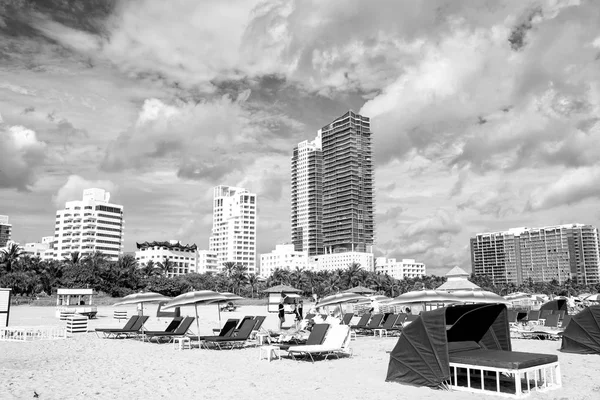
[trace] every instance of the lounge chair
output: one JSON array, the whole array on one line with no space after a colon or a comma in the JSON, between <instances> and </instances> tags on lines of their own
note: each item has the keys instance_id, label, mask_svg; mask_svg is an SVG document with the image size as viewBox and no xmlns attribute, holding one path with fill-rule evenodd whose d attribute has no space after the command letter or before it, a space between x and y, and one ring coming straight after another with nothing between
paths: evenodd
<instances>
[{"instance_id":1,"label":"lounge chair","mask_svg":"<svg viewBox=\"0 0 600 400\"><path fill-rule=\"evenodd\" d=\"M309 313L308 315L307 313L304 319L309 320L315 317L315 314Z\"/></svg>"},{"instance_id":2,"label":"lounge chair","mask_svg":"<svg viewBox=\"0 0 600 400\"><path fill-rule=\"evenodd\" d=\"M527 324L538 324L538 323L540 316L540 311L538 310L531 310L529 311L528 311L526 319Z\"/></svg>"},{"instance_id":3,"label":"lounge chair","mask_svg":"<svg viewBox=\"0 0 600 400\"><path fill-rule=\"evenodd\" d=\"M203 341L204 346L208 349L211 345L220 350L226 347L230 347L232 349L239 346L241 348L246 342L249 338L252 331L255 325L254 319L248 319L244 321L240 329L235 331L231 336L225 337L218 337L211 340L207 340Z\"/></svg>"},{"instance_id":4,"label":"lounge chair","mask_svg":"<svg viewBox=\"0 0 600 400\"><path fill-rule=\"evenodd\" d=\"M314 362L314 356L325 356L325 359L334 354L338 359L340 355L352 356L352 351L349 346L351 338L350 327L346 325L331 325L325 338L322 344L318 345L292 346L287 350L289 355L295 360L297 355L308 357Z\"/></svg>"},{"instance_id":5,"label":"lounge chair","mask_svg":"<svg viewBox=\"0 0 600 400\"><path fill-rule=\"evenodd\" d=\"M566 328L571 320L572 319L572 315L567 315L569 314L565 315L561 322L561 328L566 329Z\"/></svg>"},{"instance_id":6,"label":"lounge chair","mask_svg":"<svg viewBox=\"0 0 600 400\"><path fill-rule=\"evenodd\" d=\"M516 326L518 321L517 322L518 315L518 311L508 310L507 318L510 326Z\"/></svg>"},{"instance_id":7,"label":"lounge chair","mask_svg":"<svg viewBox=\"0 0 600 400\"><path fill-rule=\"evenodd\" d=\"M218 335L206 336L190 335L186 335L192 340L201 341L200 346L202 348L202 342L208 340L213 340L217 338L227 337L231 336L234 332L238 324L239 320L237 319L228 319L220 330Z\"/></svg>"},{"instance_id":8,"label":"lounge chair","mask_svg":"<svg viewBox=\"0 0 600 400\"><path fill-rule=\"evenodd\" d=\"M155 332L150 334L144 333L149 341L152 341L154 338L158 343L164 340L168 342L172 341L176 337L184 336L187 334L190 327L195 319L194 317L185 317L173 332Z\"/></svg>"},{"instance_id":9,"label":"lounge chair","mask_svg":"<svg viewBox=\"0 0 600 400\"><path fill-rule=\"evenodd\" d=\"M564 310L555 310L554 309L553 314L558 314L559 316L559 320L565 319L564 318L566 314L566 311Z\"/></svg>"},{"instance_id":10,"label":"lounge chair","mask_svg":"<svg viewBox=\"0 0 600 400\"><path fill-rule=\"evenodd\" d=\"M279 345L280 350L286 350L291 347L295 347L309 345L317 345L322 344L324 340L328 330L331 325L327 324L315 324L313 327L311 332L305 344L287 344Z\"/></svg>"},{"instance_id":11,"label":"lounge chair","mask_svg":"<svg viewBox=\"0 0 600 400\"><path fill-rule=\"evenodd\" d=\"M97 337L99 332L102 332L104 337L106 337L110 336L110 333L116 331L125 330L129 330L135 323L139 318L141 316L137 315L133 315L122 328L96 328L95 331Z\"/></svg>"},{"instance_id":12,"label":"lounge chair","mask_svg":"<svg viewBox=\"0 0 600 400\"><path fill-rule=\"evenodd\" d=\"M174 332L183 320L185 318L181 317L174 317L167 327L166 327L164 331L144 331L143 334L144 336L150 334L159 333L167 333Z\"/></svg>"},{"instance_id":13,"label":"lounge chair","mask_svg":"<svg viewBox=\"0 0 600 400\"><path fill-rule=\"evenodd\" d=\"M394 326L396 325L396 322L399 317L399 315L395 314L390 314L383 324L378 328L373 329L373 332L375 336L380 330L380 336L384 336L383 335L387 336L388 334L388 330L390 331L394 330Z\"/></svg>"},{"instance_id":14,"label":"lounge chair","mask_svg":"<svg viewBox=\"0 0 600 400\"><path fill-rule=\"evenodd\" d=\"M132 336L138 335L143 327L144 323L148 320L149 316L138 316L137 320L133 323L129 329L125 329L125 326L123 329L101 330L96 329L97 333L99 331L103 333L105 338L126 338Z\"/></svg>"},{"instance_id":15,"label":"lounge chair","mask_svg":"<svg viewBox=\"0 0 600 400\"><path fill-rule=\"evenodd\" d=\"M363 314L356 325L350 325L350 328L354 330L357 329L362 329L366 327L368 325L367 324L371 318L371 314L369 313L365 313L367 314Z\"/></svg>"},{"instance_id":16,"label":"lounge chair","mask_svg":"<svg viewBox=\"0 0 600 400\"><path fill-rule=\"evenodd\" d=\"M345 313L343 316L341 323L341 324L345 325L349 325L351 321L354 316L354 314L352 313Z\"/></svg>"},{"instance_id":17,"label":"lounge chair","mask_svg":"<svg viewBox=\"0 0 600 400\"><path fill-rule=\"evenodd\" d=\"M541 309L539 318L541 319L545 319L549 316L553 314L553 310L542 310Z\"/></svg>"}]
</instances>

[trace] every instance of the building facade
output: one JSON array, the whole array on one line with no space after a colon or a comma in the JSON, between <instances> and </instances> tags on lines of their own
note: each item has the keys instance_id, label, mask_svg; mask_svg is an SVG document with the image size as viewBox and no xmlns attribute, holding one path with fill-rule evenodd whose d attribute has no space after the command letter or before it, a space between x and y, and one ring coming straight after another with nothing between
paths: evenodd
<instances>
[{"instance_id":1,"label":"building facade","mask_svg":"<svg viewBox=\"0 0 600 400\"><path fill-rule=\"evenodd\" d=\"M134 255L139 267L144 267L150 260L155 264L159 263L163 265L167 264L168 268L166 272L166 276L170 277L196 272L197 268L197 247L195 244L189 245L184 245L177 240L169 240L171 241L156 242L158 241L150 242L136 243L137 250Z\"/></svg>"},{"instance_id":2,"label":"building facade","mask_svg":"<svg viewBox=\"0 0 600 400\"><path fill-rule=\"evenodd\" d=\"M94 252L102 252L111 260L116 260L123 254L123 241L124 229L123 206L109 202L111 194L102 189L94 188L83 190L83 200L78 200L66 202L64 210L57 210L56 216L53 258L60 260L74 252L78 252L83 255L90 254Z\"/></svg>"},{"instance_id":3,"label":"building facade","mask_svg":"<svg viewBox=\"0 0 600 400\"><path fill-rule=\"evenodd\" d=\"M317 271L331 271L339 269L347 269L352 263L356 263L360 264L361 269L366 271L373 272L375 266L373 253L350 251L346 252L341 252L321 255L309 260L308 268Z\"/></svg>"},{"instance_id":4,"label":"building facade","mask_svg":"<svg viewBox=\"0 0 600 400\"><path fill-rule=\"evenodd\" d=\"M220 269L225 262L234 262L245 266L248 273L257 274L256 261L256 231L257 209L257 195L243 188L222 185L214 188L213 197L213 221L212 234L209 240L209 251L216 253Z\"/></svg>"},{"instance_id":5,"label":"building facade","mask_svg":"<svg viewBox=\"0 0 600 400\"><path fill-rule=\"evenodd\" d=\"M30 243L26 243L23 247L23 253L32 257L39 257L43 260L52 259L54 236L48 236L42 238L41 242Z\"/></svg>"},{"instance_id":6,"label":"building facade","mask_svg":"<svg viewBox=\"0 0 600 400\"><path fill-rule=\"evenodd\" d=\"M374 225L373 174L370 119L350 111L318 131L322 141L323 168L323 243L326 254L349 251L358 252L371 252L374 241Z\"/></svg>"},{"instance_id":7,"label":"building facade","mask_svg":"<svg viewBox=\"0 0 600 400\"><path fill-rule=\"evenodd\" d=\"M583 284L593 284L600 283L600 253L597 228L590 225L576 224L568 224L537 228L517 228L501 232L481 233L470 239L471 249L472 271L477 275L487 275L497 284L513 283L517 285L531 280L535 282L548 282L555 280L561 283L571 279Z\"/></svg>"},{"instance_id":8,"label":"building facade","mask_svg":"<svg viewBox=\"0 0 600 400\"><path fill-rule=\"evenodd\" d=\"M196 272L201 274L206 273L219 273L219 265L216 252L212 252L208 250L197 250L197 267Z\"/></svg>"},{"instance_id":9,"label":"building facade","mask_svg":"<svg viewBox=\"0 0 600 400\"><path fill-rule=\"evenodd\" d=\"M323 254L323 233L322 229L323 209L323 157L321 147L321 136L319 135L312 141L304 141L298 144L294 150L291 162L291 231L292 243L296 251L304 252L309 256Z\"/></svg>"},{"instance_id":10,"label":"building facade","mask_svg":"<svg viewBox=\"0 0 600 400\"><path fill-rule=\"evenodd\" d=\"M375 272L389 275L391 277L399 280L407 278L416 278L426 276L426 267L424 263L417 262L413 259L403 259L399 261L394 258L377 257L375 264Z\"/></svg>"},{"instance_id":11,"label":"building facade","mask_svg":"<svg viewBox=\"0 0 600 400\"><path fill-rule=\"evenodd\" d=\"M9 217L5 215L0 215L0 248L6 247L9 241L11 241L12 226L9 222Z\"/></svg>"},{"instance_id":12,"label":"building facade","mask_svg":"<svg viewBox=\"0 0 600 400\"><path fill-rule=\"evenodd\" d=\"M308 258L306 252L296 250L294 244L283 244L281 245L277 245L273 251L260 255L260 271L259 275L263 278L267 278L271 276L274 270L279 269L295 270L296 268L305 269L308 267Z\"/></svg>"}]
</instances>

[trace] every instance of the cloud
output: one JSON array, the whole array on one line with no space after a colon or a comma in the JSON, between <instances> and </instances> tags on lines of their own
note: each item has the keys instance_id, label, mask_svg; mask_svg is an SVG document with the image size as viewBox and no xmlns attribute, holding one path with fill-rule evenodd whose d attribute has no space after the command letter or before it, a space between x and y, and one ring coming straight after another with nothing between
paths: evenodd
<instances>
[{"instance_id":1,"label":"cloud","mask_svg":"<svg viewBox=\"0 0 600 400\"><path fill-rule=\"evenodd\" d=\"M16 125L12 126L5 124L0 116L0 188L11 188L27 192L37 179L36 173L43 164L46 158L45 149L47 144L37 139L36 132L23 126Z\"/></svg>"},{"instance_id":2,"label":"cloud","mask_svg":"<svg viewBox=\"0 0 600 400\"><path fill-rule=\"evenodd\" d=\"M565 205L569 205L579 203L591 198L600 198L600 166L594 166L575 169L567 172L561 176L558 180L548 185L534 189L531 194L525 208L526 211L535 211L549 209Z\"/></svg>"},{"instance_id":3,"label":"cloud","mask_svg":"<svg viewBox=\"0 0 600 400\"><path fill-rule=\"evenodd\" d=\"M514 207L514 203L515 199L518 199L518 195L512 191L508 184L505 184L494 190L482 190L472 194L467 200L460 203L456 206L460 210L475 210L481 215L491 215L500 218L506 217L507 215L516 213L517 211Z\"/></svg>"},{"instance_id":4,"label":"cloud","mask_svg":"<svg viewBox=\"0 0 600 400\"><path fill-rule=\"evenodd\" d=\"M114 183L108 180L88 180L78 175L70 175L62 187L59 188L55 195L52 196L52 203L58 208L64 207L64 206L67 201L80 200L85 189L94 188L98 188L103 189L111 193L111 197L114 197L114 193L118 187Z\"/></svg>"}]
</instances>

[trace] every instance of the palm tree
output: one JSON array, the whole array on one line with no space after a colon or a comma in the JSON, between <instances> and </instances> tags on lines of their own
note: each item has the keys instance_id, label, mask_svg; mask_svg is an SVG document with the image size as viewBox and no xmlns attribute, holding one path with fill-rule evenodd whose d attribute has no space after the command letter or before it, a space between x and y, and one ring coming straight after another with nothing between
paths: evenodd
<instances>
[{"instance_id":1,"label":"palm tree","mask_svg":"<svg viewBox=\"0 0 600 400\"><path fill-rule=\"evenodd\" d=\"M3 266L4 272L8 273L12 272L14 266L21 255L22 251L16 243L10 243L7 248L0 251L0 266Z\"/></svg>"},{"instance_id":2,"label":"palm tree","mask_svg":"<svg viewBox=\"0 0 600 400\"><path fill-rule=\"evenodd\" d=\"M348 267L345 271L345 275L344 279L345 283L348 287L353 287L358 286L359 282L359 275L361 271L361 267L360 263L353 262L348 265Z\"/></svg>"},{"instance_id":3,"label":"palm tree","mask_svg":"<svg viewBox=\"0 0 600 400\"><path fill-rule=\"evenodd\" d=\"M294 287L296 288L304 291L305 284L306 280L305 281L305 276L303 273L303 269L299 267L296 267L289 275L290 284Z\"/></svg>"},{"instance_id":4,"label":"palm tree","mask_svg":"<svg viewBox=\"0 0 600 400\"><path fill-rule=\"evenodd\" d=\"M75 251L64 257L64 261L68 265L72 267L78 266L82 263L83 259L83 258L80 252L76 251Z\"/></svg>"},{"instance_id":5,"label":"palm tree","mask_svg":"<svg viewBox=\"0 0 600 400\"><path fill-rule=\"evenodd\" d=\"M141 270L143 278L148 278L153 275L156 272L157 268L153 260L149 260L145 265L143 265Z\"/></svg>"},{"instance_id":6,"label":"palm tree","mask_svg":"<svg viewBox=\"0 0 600 400\"><path fill-rule=\"evenodd\" d=\"M253 298L254 291L259 282L258 276L254 274L249 274L247 281L247 282L251 289L251 297Z\"/></svg>"},{"instance_id":7,"label":"palm tree","mask_svg":"<svg viewBox=\"0 0 600 400\"><path fill-rule=\"evenodd\" d=\"M160 275L165 276L170 272L171 272L175 264L166 257L165 257L162 262L156 264L156 268L154 269L158 270L158 271Z\"/></svg>"}]
</instances>

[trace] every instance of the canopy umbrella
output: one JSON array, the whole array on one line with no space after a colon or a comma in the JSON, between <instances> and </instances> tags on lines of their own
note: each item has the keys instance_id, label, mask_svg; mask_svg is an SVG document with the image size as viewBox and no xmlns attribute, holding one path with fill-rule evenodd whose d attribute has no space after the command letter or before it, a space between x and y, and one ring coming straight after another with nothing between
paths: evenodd
<instances>
[{"instance_id":1,"label":"canopy umbrella","mask_svg":"<svg viewBox=\"0 0 600 400\"><path fill-rule=\"evenodd\" d=\"M226 301L229 302L235 300L240 300L245 298L230 292L223 292L218 294L222 295L227 299L217 301L218 308L219 324L220 329L221 327L221 303Z\"/></svg>"},{"instance_id":2,"label":"canopy umbrella","mask_svg":"<svg viewBox=\"0 0 600 400\"><path fill-rule=\"evenodd\" d=\"M302 291L293 287L286 285L279 285L263 290L263 293L298 293L302 292Z\"/></svg>"},{"instance_id":3,"label":"canopy umbrella","mask_svg":"<svg viewBox=\"0 0 600 400\"><path fill-rule=\"evenodd\" d=\"M225 296L217 292L206 290L198 291L190 292L180 295L176 297L170 301L165 305L164 309L167 309L179 306L194 305L196 318L197 332L198 336L200 336L199 323L197 307L198 304L201 303L207 304L225 300L228 300Z\"/></svg>"},{"instance_id":4,"label":"canopy umbrella","mask_svg":"<svg viewBox=\"0 0 600 400\"><path fill-rule=\"evenodd\" d=\"M142 304L142 316L143 314L143 304L163 301L168 301L172 298L153 292L145 292L143 293L137 293L125 296L122 300L114 304L114 306L118 306L134 304Z\"/></svg>"},{"instance_id":5,"label":"canopy umbrella","mask_svg":"<svg viewBox=\"0 0 600 400\"><path fill-rule=\"evenodd\" d=\"M371 294L375 293L375 291L371 289L362 286L358 286L344 291L343 293L348 293L367 294Z\"/></svg>"},{"instance_id":6,"label":"canopy umbrella","mask_svg":"<svg viewBox=\"0 0 600 400\"><path fill-rule=\"evenodd\" d=\"M375 295L373 296L367 296L365 297L361 300L356 303L359 304L364 304L372 301L377 302L382 304L386 304L391 301L393 300L393 299L384 295Z\"/></svg>"},{"instance_id":7,"label":"canopy umbrella","mask_svg":"<svg viewBox=\"0 0 600 400\"><path fill-rule=\"evenodd\" d=\"M512 302L513 301L519 300L530 299L530 295L528 293L520 292L517 292L509 294L503 297L505 298L505 299Z\"/></svg>"},{"instance_id":8,"label":"canopy umbrella","mask_svg":"<svg viewBox=\"0 0 600 400\"><path fill-rule=\"evenodd\" d=\"M595 295L591 295L583 299L589 301L600 302L600 294L593 294Z\"/></svg>"},{"instance_id":9,"label":"canopy umbrella","mask_svg":"<svg viewBox=\"0 0 600 400\"><path fill-rule=\"evenodd\" d=\"M344 292L325 297L315 304L315 307L323 307L331 305L339 305L341 312L342 310L341 303L349 303L358 302L366 298L360 294L354 293Z\"/></svg>"},{"instance_id":10,"label":"canopy umbrella","mask_svg":"<svg viewBox=\"0 0 600 400\"><path fill-rule=\"evenodd\" d=\"M452 293L432 290L419 290L405 293L389 301L386 305L390 306L394 305L407 304L422 303L424 310L427 303L441 303L446 304L459 303L463 302L459 298Z\"/></svg>"},{"instance_id":11,"label":"canopy umbrella","mask_svg":"<svg viewBox=\"0 0 600 400\"><path fill-rule=\"evenodd\" d=\"M461 300L466 303L492 304L495 303L507 304L511 304L511 302L500 296L492 292L486 291L457 291L452 293L457 296Z\"/></svg>"}]
</instances>

